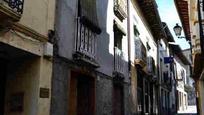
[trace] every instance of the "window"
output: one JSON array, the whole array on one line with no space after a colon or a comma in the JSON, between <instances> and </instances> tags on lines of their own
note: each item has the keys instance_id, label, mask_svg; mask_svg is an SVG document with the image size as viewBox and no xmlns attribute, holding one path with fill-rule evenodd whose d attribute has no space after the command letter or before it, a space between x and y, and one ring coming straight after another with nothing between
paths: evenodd
<instances>
[{"instance_id":1,"label":"window","mask_svg":"<svg viewBox=\"0 0 204 115\"><path fill-rule=\"evenodd\" d=\"M148 42L146 42L146 46L148 51L150 51L151 48Z\"/></svg>"},{"instance_id":2,"label":"window","mask_svg":"<svg viewBox=\"0 0 204 115\"><path fill-rule=\"evenodd\" d=\"M123 27L121 27L115 20L114 22L114 47L116 47L121 50L122 50L122 41L123 35L126 35L124 30Z\"/></svg>"},{"instance_id":3,"label":"window","mask_svg":"<svg viewBox=\"0 0 204 115\"><path fill-rule=\"evenodd\" d=\"M161 57L160 59L160 74L161 82L165 81L164 80L163 75L163 62Z\"/></svg>"},{"instance_id":4,"label":"window","mask_svg":"<svg viewBox=\"0 0 204 115\"><path fill-rule=\"evenodd\" d=\"M78 17L80 17L81 23L82 23L86 26L88 27L94 32L98 34L102 33L101 32L101 30L98 25L97 15L96 8L97 10L96 5L96 0L79 0L78 7Z\"/></svg>"},{"instance_id":5,"label":"window","mask_svg":"<svg viewBox=\"0 0 204 115\"><path fill-rule=\"evenodd\" d=\"M68 111L69 115L95 115L94 110L95 112L95 81L92 77L81 74L75 73L73 72L71 75L69 94L69 106Z\"/></svg>"},{"instance_id":6,"label":"window","mask_svg":"<svg viewBox=\"0 0 204 115\"><path fill-rule=\"evenodd\" d=\"M114 47L116 47L121 50L122 50L122 37L123 37L121 33L117 31L114 31Z\"/></svg>"},{"instance_id":7,"label":"window","mask_svg":"<svg viewBox=\"0 0 204 115\"><path fill-rule=\"evenodd\" d=\"M97 44L97 38L99 37L96 35L101 33L101 29L99 27L97 18L96 7L96 0L78 0L78 17L76 22L77 24L77 28L75 42L75 48L76 52L74 52L73 58L76 60L86 62L84 63L88 63L94 67L99 67L99 66L96 60L97 48L96 50ZM90 61L87 61L88 60Z\"/></svg>"},{"instance_id":8,"label":"window","mask_svg":"<svg viewBox=\"0 0 204 115\"><path fill-rule=\"evenodd\" d=\"M134 27L134 33L135 37L138 37L140 34L138 30L136 25L134 25L133 29Z\"/></svg>"}]
</instances>

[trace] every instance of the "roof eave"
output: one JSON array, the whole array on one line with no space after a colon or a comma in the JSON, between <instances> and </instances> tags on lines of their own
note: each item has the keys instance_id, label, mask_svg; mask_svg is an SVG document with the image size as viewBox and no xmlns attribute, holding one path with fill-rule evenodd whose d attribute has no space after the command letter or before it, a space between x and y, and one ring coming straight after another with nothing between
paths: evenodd
<instances>
[{"instance_id":1,"label":"roof eave","mask_svg":"<svg viewBox=\"0 0 204 115\"><path fill-rule=\"evenodd\" d=\"M188 5L188 1L182 0L174 0L177 11L180 19L183 26L185 36L187 41L191 41L190 29L189 18Z\"/></svg>"}]
</instances>

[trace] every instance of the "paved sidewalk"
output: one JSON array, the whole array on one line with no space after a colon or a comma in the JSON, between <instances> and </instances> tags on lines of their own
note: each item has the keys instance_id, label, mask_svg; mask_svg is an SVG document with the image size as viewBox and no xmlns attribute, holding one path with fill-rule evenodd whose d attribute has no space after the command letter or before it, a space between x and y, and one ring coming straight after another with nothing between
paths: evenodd
<instances>
[{"instance_id":1,"label":"paved sidewalk","mask_svg":"<svg viewBox=\"0 0 204 115\"><path fill-rule=\"evenodd\" d=\"M183 111L178 111L178 115L197 115L197 110L196 106L188 106L187 110Z\"/></svg>"}]
</instances>

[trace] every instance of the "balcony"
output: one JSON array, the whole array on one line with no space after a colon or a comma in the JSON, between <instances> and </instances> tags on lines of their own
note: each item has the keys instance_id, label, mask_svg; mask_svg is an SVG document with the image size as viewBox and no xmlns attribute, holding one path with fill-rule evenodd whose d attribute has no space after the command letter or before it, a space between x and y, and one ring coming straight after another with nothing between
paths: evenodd
<instances>
[{"instance_id":1,"label":"balcony","mask_svg":"<svg viewBox=\"0 0 204 115\"><path fill-rule=\"evenodd\" d=\"M148 74L153 76L154 74L155 76L155 67L156 69L155 65L155 61L154 61L153 57L149 56L148 58L147 56L147 70Z\"/></svg>"},{"instance_id":2,"label":"balcony","mask_svg":"<svg viewBox=\"0 0 204 115\"><path fill-rule=\"evenodd\" d=\"M1 21L0 26L2 28L6 26L7 26L13 22L15 22L19 21L23 12L23 10L24 0L0 0L0 23Z\"/></svg>"},{"instance_id":3,"label":"balcony","mask_svg":"<svg viewBox=\"0 0 204 115\"><path fill-rule=\"evenodd\" d=\"M192 47L192 51L194 51L192 53L193 55L201 53L200 39L195 39L194 44Z\"/></svg>"},{"instance_id":4,"label":"balcony","mask_svg":"<svg viewBox=\"0 0 204 115\"><path fill-rule=\"evenodd\" d=\"M195 39L195 45L200 45L200 39Z\"/></svg>"},{"instance_id":5,"label":"balcony","mask_svg":"<svg viewBox=\"0 0 204 115\"><path fill-rule=\"evenodd\" d=\"M138 39L135 39L135 64L141 66L141 67L145 67L147 63L147 56L146 49L142 42Z\"/></svg>"},{"instance_id":6,"label":"balcony","mask_svg":"<svg viewBox=\"0 0 204 115\"><path fill-rule=\"evenodd\" d=\"M99 65L96 61L96 54L97 40L96 42L97 38L97 34L85 24L81 22L83 22L81 18L78 18L77 23L77 36L75 40L75 52L73 56L74 60L76 60L81 63L79 64L84 64L89 65L95 68L98 67L99 67Z\"/></svg>"},{"instance_id":7,"label":"balcony","mask_svg":"<svg viewBox=\"0 0 204 115\"><path fill-rule=\"evenodd\" d=\"M126 0L114 0L114 12L115 14L121 21L127 17L127 4Z\"/></svg>"},{"instance_id":8,"label":"balcony","mask_svg":"<svg viewBox=\"0 0 204 115\"><path fill-rule=\"evenodd\" d=\"M114 73L121 74L122 76L125 70L125 62L124 58L123 53L119 48L115 47L114 50Z\"/></svg>"}]
</instances>

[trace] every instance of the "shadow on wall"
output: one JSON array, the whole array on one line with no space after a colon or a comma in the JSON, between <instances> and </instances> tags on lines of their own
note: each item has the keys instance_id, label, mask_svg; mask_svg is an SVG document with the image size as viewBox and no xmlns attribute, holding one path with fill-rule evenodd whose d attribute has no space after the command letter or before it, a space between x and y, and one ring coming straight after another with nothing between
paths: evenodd
<instances>
[{"instance_id":1,"label":"shadow on wall","mask_svg":"<svg viewBox=\"0 0 204 115\"><path fill-rule=\"evenodd\" d=\"M114 38L113 25L114 17L110 17L113 16L114 16L113 11L113 6L110 6L111 2L115 2L114 1L106 0L97 0L97 12L98 22L100 27L102 31L100 35L98 36L97 52L98 52L97 55L98 61L100 65L99 71L108 75L112 76L113 71L114 67L114 54L111 54L110 50L114 51ZM129 62L125 62L125 66L127 67L128 63ZM129 70L125 70L125 73L129 72L127 71ZM127 75L129 74L125 74L125 76ZM125 69L127 69L126 67Z\"/></svg>"},{"instance_id":2,"label":"shadow on wall","mask_svg":"<svg viewBox=\"0 0 204 115\"><path fill-rule=\"evenodd\" d=\"M108 9L108 5L110 1L108 0L97 0L97 12L98 22L100 27L102 31L100 35L98 37L97 42L98 40L97 49L97 53L98 51L97 55L98 61L100 65L99 71L103 73L105 73L109 75L113 74L112 73L113 65L114 58L113 58L114 56L109 53L109 46L111 38L110 37L109 32L108 34L106 29L107 21L108 15L107 17Z\"/></svg>"}]
</instances>

